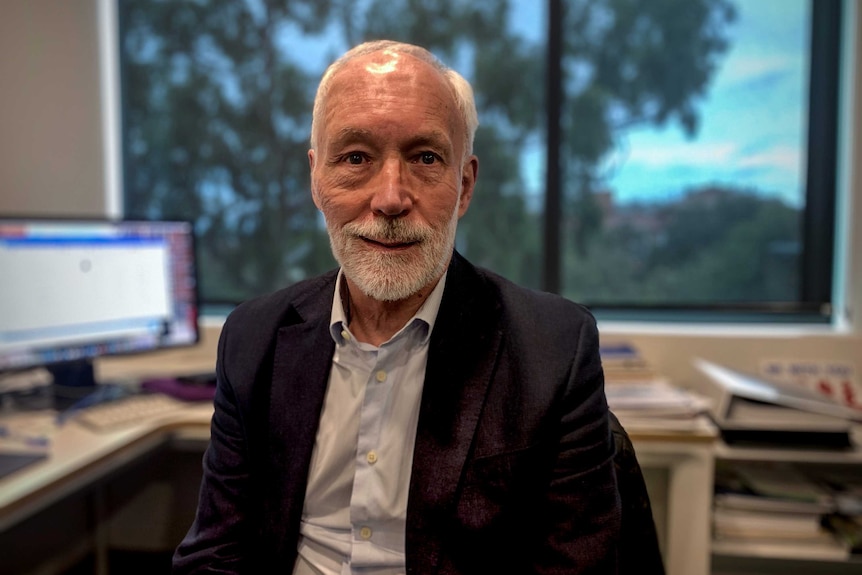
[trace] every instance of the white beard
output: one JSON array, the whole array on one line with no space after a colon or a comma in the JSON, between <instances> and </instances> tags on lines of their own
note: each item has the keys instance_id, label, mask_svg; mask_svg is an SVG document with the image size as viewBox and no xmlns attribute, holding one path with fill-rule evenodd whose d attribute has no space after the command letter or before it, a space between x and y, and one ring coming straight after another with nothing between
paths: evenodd
<instances>
[{"instance_id":1,"label":"white beard","mask_svg":"<svg viewBox=\"0 0 862 575\"><path fill-rule=\"evenodd\" d=\"M366 295L378 301L401 301L415 294L440 277L447 266L453 250L458 219L458 204L446 225L436 230L430 225L411 224L401 218L376 217L372 220L361 223L348 223L338 229L327 224L333 254L347 276ZM418 242L415 246L399 252L388 253L368 247L362 237L378 241L401 243Z\"/></svg>"}]
</instances>

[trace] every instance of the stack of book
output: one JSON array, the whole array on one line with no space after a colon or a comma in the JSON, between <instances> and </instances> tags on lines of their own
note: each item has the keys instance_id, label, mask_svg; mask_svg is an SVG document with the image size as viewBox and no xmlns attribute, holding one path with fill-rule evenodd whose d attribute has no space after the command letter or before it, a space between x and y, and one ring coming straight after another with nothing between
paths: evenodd
<instances>
[{"instance_id":1,"label":"stack of book","mask_svg":"<svg viewBox=\"0 0 862 575\"><path fill-rule=\"evenodd\" d=\"M700 395L675 386L664 380L657 378L649 381L624 382L609 382L606 386L605 391L609 407L621 420L630 421L661 420L664 426L671 426L675 422L682 424L705 412L709 405L708 401Z\"/></svg>"},{"instance_id":2,"label":"stack of book","mask_svg":"<svg viewBox=\"0 0 862 575\"><path fill-rule=\"evenodd\" d=\"M653 368L632 344L625 342L616 342L614 343L603 343L600 348L600 353L605 381L611 383L617 383L626 382L630 383L647 382L659 378L659 374Z\"/></svg>"},{"instance_id":3,"label":"stack of book","mask_svg":"<svg viewBox=\"0 0 862 575\"><path fill-rule=\"evenodd\" d=\"M803 473L792 464L776 462L718 462L716 469L713 527L714 540L725 544L756 545L775 547L783 546L796 550L804 547L811 556L846 556L849 550L830 530L823 520L835 511L835 498L828 488Z\"/></svg>"},{"instance_id":4,"label":"stack of book","mask_svg":"<svg viewBox=\"0 0 862 575\"><path fill-rule=\"evenodd\" d=\"M626 343L602 345L601 354L606 384L605 391L609 407L619 418L625 426L645 430L656 428L669 432L678 431L685 432L696 431L704 424L697 416L706 413L711 404L705 396L674 385L661 375L640 355L635 347Z\"/></svg>"}]
</instances>

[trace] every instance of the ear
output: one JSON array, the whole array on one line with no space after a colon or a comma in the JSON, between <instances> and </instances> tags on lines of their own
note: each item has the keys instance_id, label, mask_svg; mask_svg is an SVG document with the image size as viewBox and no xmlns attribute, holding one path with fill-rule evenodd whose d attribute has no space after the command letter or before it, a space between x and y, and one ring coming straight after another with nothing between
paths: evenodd
<instances>
[{"instance_id":1,"label":"ear","mask_svg":"<svg viewBox=\"0 0 862 575\"><path fill-rule=\"evenodd\" d=\"M466 212L470 204L478 175L478 159L475 155L471 155L464 163L462 167L460 199L458 218L462 217Z\"/></svg>"},{"instance_id":2,"label":"ear","mask_svg":"<svg viewBox=\"0 0 862 575\"><path fill-rule=\"evenodd\" d=\"M311 191L312 199L314 203L318 210L320 210L320 205L317 192L317 188L315 174L315 151L312 149L308 149L308 156L310 171L310 179Z\"/></svg>"}]
</instances>

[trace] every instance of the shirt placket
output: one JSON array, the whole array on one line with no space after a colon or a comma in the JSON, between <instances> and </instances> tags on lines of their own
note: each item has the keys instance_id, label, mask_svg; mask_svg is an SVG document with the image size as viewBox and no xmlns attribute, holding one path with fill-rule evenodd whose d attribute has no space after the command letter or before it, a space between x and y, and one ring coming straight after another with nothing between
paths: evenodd
<instances>
[{"instance_id":1,"label":"shirt placket","mask_svg":"<svg viewBox=\"0 0 862 575\"><path fill-rule=\"evenodd\" d=\"M383 535L384 526L387 519L380 504L382 486L376 468L380 455L378 450L385 421L386 407L395 381L391 371L393 357L401 346L400 342L394 341L378 350L367 380L361 412L355 464L354 481L350 506L351 525L353 541L351 563L356 568L377 564L380 555L376 550Z\"/></svg>"}]
</instances>

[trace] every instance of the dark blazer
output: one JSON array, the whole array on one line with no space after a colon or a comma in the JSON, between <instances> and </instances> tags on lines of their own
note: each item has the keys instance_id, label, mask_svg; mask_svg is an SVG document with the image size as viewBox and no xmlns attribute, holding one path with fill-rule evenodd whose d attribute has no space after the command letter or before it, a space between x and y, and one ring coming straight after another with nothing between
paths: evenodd
<instances>
[{"instance_id":1,"label":"dark blazer","mask_svg":"<svg viewBox=\"0 0 862 575\"><path fill-rule=\"evenodd\" d=\"M450 266L440 310L431 337L413 461L407 513L406 561L409 574L610 574L616 572L621 513L595 321L585 308L554 295L524 289L490 272L475 268L456 253ZM174 556L174 573L291 573L295 557L308 471L334 348L328 329L336 275L332 272L238 306L226 321L219 341L215 406L196 519Z\"/></svg>"}]
</instances>

